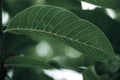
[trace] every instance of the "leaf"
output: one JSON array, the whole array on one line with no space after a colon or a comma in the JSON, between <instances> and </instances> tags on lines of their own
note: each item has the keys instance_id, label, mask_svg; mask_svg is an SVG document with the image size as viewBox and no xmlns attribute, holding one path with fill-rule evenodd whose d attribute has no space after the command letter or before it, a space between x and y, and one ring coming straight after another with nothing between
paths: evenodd
<instances>
[{"instance_id":1,"label":"leaf","mask_svg":"<svg viewBox=\"0 0 120 80\"><path fill-rule=\"evenodd\" d=\"M104 33L110 41L111 42L115 52L118 53L120 52L120 42L119 44L120 38L120 30L119 32L120 28L120 23L115 20L111 19L110 17L106 15L104 10L100 8L96 8L95 10L90 10L76 11L72 11L79 16L81 18L89 21L93 23L104 32Z\"/></svg>"},{"instance_id":2,"label":"leaf","mask_svg":"<svg viewBox=\"0 0 120 80\"><path fill-rule=\"evenodd\" d=\"M109 8L119 9L120 7L120 0L80 0L83 1L93 4L98 5L102 7Z\"/></svg>"},{"instance_id":3,"label":"leaf","mask_svg":"<svg viewBox=\"0 0 120 80\"><path fill-rule=\"evenodd\" d=\"M14 72L13 75L12 80L53 80L53 79L46 75L42 72L40 71L42 70L37 69L35 69L31 68L33 69L29 68L20 68L16 67L18 68L14 68ZM26 78L26 76L27 76L27 77ZM29 77L28 78L28 76L29 76Z\"/></svg>"},{"instance_id":4,"label":"leaf","mask_svg":"<svg viewBox=\"0 0 120 80\"><path fill-rule=\"evenodd\" d=\"M76 0L45 0L46 2L46 4L56 6L62 7L67 9L72 10L76 9L80 10L81 6L81 5L80 1Z\"/></svg>"},{"instance_id":5,"label":"leaf","mask_svg":"<svg viewBox=\"0 0 120 80\"><path fill-rule=\"evenodd\" d=\"M36 59L28 57L23 57L15 56L17 57L12 57L7 59L5 63L5 66L20 67L25 67L34 68L38 68L42 69L51 68L51 66L45 62L39 59Z\"/></svg>"},{"instance_id":6,"label":"leaf","mask_svg":"<svg viewBox=\"0 0 120 80\"><path fill-rule=\"evenodd\" d=\"M93 66L92 68L90 68L86 70L82 73L83 77L84 80L103 80L99 77L101 76L98 76L94 70Z\"/></svg>"},{"instance_id":7,"label":"leaf","mask_svg":"<svg viewBox=\"0 0 120 80\"><path fill-rule=\"evenodd\" d=\"M93 24L85 20L81 19L77 16L71 12L63 8L52 6L45 5L41 6L36 6L28 8L18 14L12 19L7 28L4 32L11 32L23 34L30 35L37 34L34 36L39 36L44 35L58 40L63 42L68 45L74 48L84 54L99 61L103 61L115 56L112 47L110 43L104 34Z\"/></svg>"}]
</instances>

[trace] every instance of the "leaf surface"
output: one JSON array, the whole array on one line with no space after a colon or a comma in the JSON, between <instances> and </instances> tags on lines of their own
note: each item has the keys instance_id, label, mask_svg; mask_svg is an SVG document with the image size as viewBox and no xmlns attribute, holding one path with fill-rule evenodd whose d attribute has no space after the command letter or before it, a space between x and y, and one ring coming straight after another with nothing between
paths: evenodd
<instances>
[{"instance_id":1,"label":"leaf surface","mask_svg":"<svg viewBox=\"0 0 120 80\"><path fill-rule=\"evenodd\" d=\"M46 75L39 69L27 68L22 68L24 67L20 68L16 67L18 68L14 68L14 72L13 75L12 80L53 80L53 79ZM28 76L29 76L29 77L28 78Z\"/></svg>"},{"instance_id":2,"label":"leaf surface","mask_svg":"<svg viewBox=\"0 0 120 80\"><path fill-rule=\"evenodd\" d=\"M42 35L44 35L48 37L56 39L74 48L84 54L99 61L103 61L108 59L111 57L115 56L111 45L109 41L100 29L99 29L93 24L87 21L80 18L71 12L63 8L52 6L45 5L41 6L36 6L28 8L17 14L10 22L7 29L3 32L13 32L22 34L33 35L40 37Z\"/></svg>"},{"instance_id":3,"label":"leaf surface","mask_svg":"<svg viewBox=\"0 0 120 80\"><path fill-rule=\"evenodd\" d=\"M80 10L81 9L81 5L80 1L76 0L45 0L46 4L51 5L62 7L70 10L75 10L73 9L77 10L75 9Z\"/></svg>"},{"instance_id":4,"label":"leaf surface","mask_svg":"<svg viewBox=\"0 0 120 80\"><path fill-rule=\"evenodd\" d=\"M118 53L120 52L120 42L119 44L120 38L120 30L119 32L120 28L120 23L113 19L112 19L108 16L106 14L104 10L100 8L96 8L95 10L90 10L76 11L72 11L81 18L89 21L96 25L97 27L101 29L110 41L113 47L115 52Z\"/></svg>"},{"instance_id":5,"label":"leaf surface","mask_svg":"<svg viewBox=\"0 0 120 80\"><path fill-rule=\"evenodd\" d=\"M5 66L20 67L24 67L35 68L45 69L46 68L51 68L51 66L45 62L39 59L36 59L28 57L23 57L15 56L17 57L12 57L7 59L5 63Z\"/></svg>"}]
</instances>

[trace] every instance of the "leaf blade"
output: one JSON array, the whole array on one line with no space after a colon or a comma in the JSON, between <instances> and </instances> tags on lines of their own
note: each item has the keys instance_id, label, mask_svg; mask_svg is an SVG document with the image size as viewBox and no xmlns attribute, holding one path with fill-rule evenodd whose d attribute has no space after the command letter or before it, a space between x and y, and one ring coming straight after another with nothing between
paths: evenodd
<instances>
[{"instance_id":1,"label":"leaf blade","mask_svg":"<svg viewBox=\"0 0 120 80\"><path fill-rule=\"evenodd\" d=\"M46 68L50 68L52 67L45 62L39 59L34 58L26 57L15 56L15 57L8 58L5 63L5 66L20 67L24 67L37 68L45 69Z\"/></svg>"},{"instance_id":2,"label":"leaf blade","mask_svg":"<svg viewBox=\"0 0 120 80\"><path fill-rule=\"evenodd\" d=\"M58 7L45 5L43 6L36 6L26 9L14 17L11 21L8 27L5 32L7 31L14 32L12 31L19 32L25 34L34 34L38 35L43 34L56 39L63 42L68 45L69 45L86 55L88 55L93 58L99 61L103 61L113 56L115 56L111 45L109 41L103 33L93 24L85 20L81 19L71 12L65 9ZM31 15L36 15L37 16L29 16ZM35 14L38 13L40 14L38 15ZM30 22L31 20L33 20L33 22ZM28 25L28 21L29 23ZM29 33L26 33L27 32Z\"/></svg>"}]
</instances>

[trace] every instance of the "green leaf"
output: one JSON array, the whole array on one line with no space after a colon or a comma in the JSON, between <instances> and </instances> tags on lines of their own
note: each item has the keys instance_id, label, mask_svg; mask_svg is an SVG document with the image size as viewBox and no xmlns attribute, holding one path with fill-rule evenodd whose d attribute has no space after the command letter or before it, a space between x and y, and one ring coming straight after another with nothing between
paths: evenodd
<instances>
[{"instance_id":1,"label":"green leaf","mask_svg":"<svg viewBox=\"0 0 120 80\"><path fill-rule=\"evenodd\" d=\"M90 10L76 11L72 11L76 14L81 18L89 21L93 23L104 32L104 33L110 41L111 42L115 52L118 53L120 52L120 42L119 44L120 38L120 30L119 32L120 28L120 23L115 20L112 19L108 16L106 14L104 10L105 9L97 8L94 10Z\"/></svg>"},{"instance_id":2,"label":"green leaf","mask_svg":"<svg viewBox=\"0 0 120 80\"><path fill-rule=\"evenodd\" d=\"M40 70L39 69L27 68L22 68L24 67L20 68L16 67L18 68L14 68L14 72L13 75L12 80L53 80L53 79L46 75ZM27 77L26 78L26 76L27 76ZM29 76L29 77L28 78L28 76Z\"/></svg>"},{"instance_id":3,"label":"green leaf","mask_svg":"<svg viewBox=\"0 0 120 80\"><path fill-rule=\"evenodd\" d=\"M42 69L51 68L51 66L45 62L39 59L32 58L28 57L23 57L15 56L17 57L12 57L7 59L5 63L5 66L20 67L27 67L34 68L38 68Z\"/></svg>"},{"instance_id":4,"label":"green leaf","mask_svg":"<svg viewBox=\"0 0 120 80\"><path fill-rule=\"evenodd\" d=\"M80 1L76 0L45 0L46 2L46 4L51 5L57 6L69 9L69 10L73 10L76 9L80 10L81 6L81 5Z\"/></svg>"},{"instance_id":5,"label":"green leaf","mask_svg":"<svg viewBox=\"0 0 120 80\"><path fill-rule=\"evenodd\" d=\"M34 35L39 37L38 38L42 35L44 35L58 40L63 42L68 45L74 48L84 54L99 61L103 61L115 56L112 47L110 43L106 37L103 33L103 32L98 29L95 25L85 20L81 19L77 16L71 12L63 8L52 6L45 5L41 6L36 6L28 8L18 14L12 19L7 28L4 32L11 32L23 34L30 35L36 34Z\"/></svg>"},{"instance_id":6,"label":"green leaf","mask_svg":"<svg viewBox=\"0 0 120 80\"><path fill-rule=\"evenodd\" d=\"M102 80L96 73L93 67L91 68L90 68L86 70L82 73L83 77L84 80Z\"/></svg>"},{"instance_id":7,"label":"green leaf","mask_svg":"<svg viewBox=\"0 0 120 80\"><path fill-rule=\"evenodd\" d=\"M110 8L119 9L120 7L120 0L80 0L83 1L93 4L101 6L106 8Z\"/></svg>"}]
</instances>

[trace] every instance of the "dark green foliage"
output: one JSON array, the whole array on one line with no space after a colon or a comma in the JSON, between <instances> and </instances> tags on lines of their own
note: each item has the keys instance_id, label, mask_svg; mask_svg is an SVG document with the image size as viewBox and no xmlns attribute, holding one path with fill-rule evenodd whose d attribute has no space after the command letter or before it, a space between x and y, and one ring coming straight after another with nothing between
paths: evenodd
<instances>
[{"instance_id":1,"label":"dark green foliage","mask_svg":"<svg viewBox=\"0 0 120 80\"><path fill-rule=\"evenodd\" d=\"M84 80L120 80L120 0L3 0L3 11L8 12L10 16L10 20L3 31L4 36L2 41L4 45L3 48L3 56L0 60L4 58L4 74L5 80L53 80L53 78L48 76L44 72L45 69L70 69L82 73ZM91 3L100 7L93 10L82 10L81 1L85 1L86 2ZM115 12L116 17L113 19L109 17L106 11L107 7L111 9ZM44 49L38 52L36 50L39 44L46 42ZM42 52L47 52L48 45L51 51L50 54L45 54L48 56L41 56ZM8 75L11 69L13 75L11 76ZM2 44L0 40L0 45Z\"/></svg>"},{"instance_id":2,"label":"dark green foliage","mask_svg":"<svg viewBox=\"0 0 120 80\"><path fill-rule=\"evenodd\" d=\"M32 0L3 0L3 6L4 10L8 11L11 16L13 16L17 13L26 8L32 5ZM19 7L18 8L18 6L19 6Z\"/></svg>"},{"instance_id":3,"label":"dark green foliage","mask_svg":"<svg viewBox=\"0 0 120 80\"><path fill-rule=\"evenodd\" d=\"M74 48L84 54L90 56L95 59L101 61L103 61L111 57L114 57L115 55L114 53L111 45L104 34L94 25L93 24L81 19L69 11L63 8L51 6L46 6L46 5L44 6L35 6L27 9L23 11L17 15L12 19L8 25L7 30L6 28L5 32L12 32L20 34L33 35L33 34L40 35L45 35L45 36L53 38L59 40L68 45ZM32 15L36 15L37 16L32 16ZM28 16L25 14L29 14ZM38 14L39 12L39 16ZM87 48L87 52L86 50ZM29 23L30 22L32 23Z\"/></svg>"},{"instance_id":4,"label":"dark green foliage","mask_svg":"<svg viewBox=\"0 0 120 80\"><path fill-rule=\"evenodd\" d=\"M119 36L120 32L119 29L120 31L120 23L115 20L112 19L106 14L104 9L98 8L94 10L87 10L79 11L73 10L74 13L80 17L93 23L98 27L101 29L111 42L116 53L120 53L119 49L120 51L120 42L119 44L120 38L120 34Z\"/></svg>"},{"instance_id":5,"label":"dark green foliage","mask_svg":"<svg viewBox=\"0 0 120 80\"><path fill-rule=\"evenodd\" d=\"M43 73L44 73L39 71L39 69L34 69L34 68L31 69L31 68L14 68L14 74L13 74L13 77L12 80L34 80L35 79L35 80L54 80ZM38 71L39 71L39 72Z\"/></svg>"},{"instance_id":6,"label":"dark green foliage","mask_svg":"<svg viewBox=\"0 0 120 80\"><path fill-rule=\"evenodd\" d=\"M74 0L46 0L46 4L51 5L57 6L69 9L70 10L80 10L81 9L81 5L80 1Z\"/></svg>"}]
</instances>

